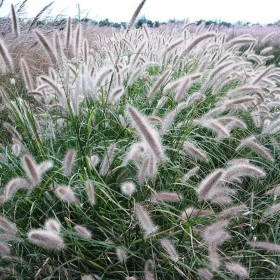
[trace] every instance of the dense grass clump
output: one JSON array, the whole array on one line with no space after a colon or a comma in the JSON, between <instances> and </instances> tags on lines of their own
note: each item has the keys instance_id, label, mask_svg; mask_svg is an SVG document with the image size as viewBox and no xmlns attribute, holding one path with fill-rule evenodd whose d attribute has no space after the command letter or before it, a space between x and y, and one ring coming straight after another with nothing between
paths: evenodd
<instances>
[{"instance_id":1,"label":"dense grass clump","mask_svg":"<svg viewBox=\"0 0 280 280\"><path fill-rule=\"evenodd\" d=\"M83 34L83 25L73 27L70 17L65 31L48 36L39 30L34 32L45 59L50 67L46 73L37 75L24 58L11 56L5 42L0 42L0 57L6 68L6 81L1 89L1 116L3 133L0 149L1 194L0 199L0 267L1 279L203 279L280 278L279 261L279 185L280 121L279 117L280 91L277 85L280 75L280 69L266 65L269 56L253 52L257 40L250 36L240 36L229 40L224 33L202 30L199 26L194 32L189 23L172 29L152 29L144 25L141 29L134 29L132 24L137 16L137 10L128 28L113 33L111 38L98 34L95 41L89 41ZM17 37L24 36L17 26ZM18 77L17 66L21 71Z\"/></svg>"}]
</instances>

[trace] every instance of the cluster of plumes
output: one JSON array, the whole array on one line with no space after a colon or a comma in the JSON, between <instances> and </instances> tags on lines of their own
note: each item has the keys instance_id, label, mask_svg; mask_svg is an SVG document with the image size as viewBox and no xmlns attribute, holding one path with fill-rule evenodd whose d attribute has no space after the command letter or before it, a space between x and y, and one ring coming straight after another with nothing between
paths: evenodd
<instances>
[{"instance_id":1,"label":"cluster of plumes","mask_svg":"<svg viewBox=\"0 0 280 280\"><path fill-rule=\"evenodd\" d=\"M60 109L63 114L73 116L89 112L83 103L87 98L117 113L119 125L130 133L133 140L126 154L119 157L120 169L133 167L136 172L135 178L120 178L116 180L125 199L132 205L137 223L144 233L143 240L160 237L160 245L168 260L178 264L180 257L176 243L161 236L167 232L172 235L172 231L154 222L153 212L149 212L150 207L156 210L165 205L184 202L183 189L170 191L148 185L150 181L158 179L160 167L168 162L171 151L192 164L187 172L179 167L178 185L185 187L194 176L199 180L193 192L198 196L198 207L190 205L182 212L179 227L192 220L205 218L206 224L211 216L213 223L202 228L194 227L193 231L200 234L197 238L208 249L209 266L197 269L201 278L211 279L220 269L243 278L249 278L247 270L237 261L224 256L227 252L221 253L222 246L231 239L230 224L233 217L244 216L244 211L249 211L245 203L234 204L242 183L248 177L261 180L267 175L264 169L243 158L230 160L201 178L202 166L215 166L211 152L205 148L204 143L199 143L190 131L198 131L199 136L212 140L216 146L225 140L235 140L236 132L247 133L233 149L237 155L247 148L253 156L270 164L275 162L275 156L263 138L276 134L280 131L280 122L278 108L280 104L280 91L277 87L280 70L274 66L266 67L268 49L264 49L259 56L254 53L255 39L249 36L243 36L228 40L224 34L212 31L213 25L204 33L200 27L191 33L191 23L169 30L143 28L115 31L110 39L100 35L96 37L97 51L90 48L91 42L84 38L82 26L78 24L73 32L70 17L64 34L55 32L52 39L36 30L36 36L52 65L48 75L43 75L34 80L25 59L20 60L21 71L28 93L45 111L44 118L51 109ZM0 199L2 203L12 198L18 189L25 188L30 192L42 182L44 173L53 167L52 161L44 161L38 165L32 156L22 151L24 147L22 137L11 124L4 123L3 127L12 135L12 154L20 159L27 178L17 177L8 182ZM83 159L77 158L79 153L74 149L70 149L65 153L60 170L66 181L76 172L76 166L83 160L89 169L94 171L102 181L112 177L114 161L118 154L119 143L106 142L102 160L98 154L83 155ZM28 232L28 241L47 249L62 250L67 246L61 236L59 223L53 219L47 219L44 229L33 229ZM83 208L82 200L69 185L56 185L54 193L62 205L66 203ZM30 107L24 99L11 100L5 91L0 91L3 105L17 114L22 121ZM14 225L3 217L0 220L0 229L4 231L1 240L22 241L16 235ZM87 206L96 206L97 198L95 187L87 173L84 180L84 190L87 195ZM246 244L257 249L280 252L280 246L263 240ZM0 40L0 57L11 73L14 68L12 59L4 44ZM76 223L73 229L79 238L95 239L90 230ZM117 246L115 254L120 264L125 265L129 258L128 251L122 246ZM145 262L144 275L145 280L156 279L153 260ZM135 192L146 185L152 190L152 194L143 202L137 201ZM279 202L267 207L262 214L263 221L280 211ZM143 82L142 96L132 97L130 93L139 79ZM35 125L43 139L41 114L34 114ZM6 244L0 243L0 255L10 255L10 250ZM256 127L261 134L248 136L248 125ZM146 106L144 111L132 104L134 100L144 102ZM264 194L279 196L279 187L275 187ZM19 34L13 9L15 37ZM100 279L94 275L83 275L82 279ZM0 162L8 162L8 157L1 152ZM173 142L168 139L175 139L179 132L184 137ZM250 46L243 54L239 48L244 45ZM205 109L207 99L215 100ZM156 75L149 74L149 69L155 69ZM272 143L278 148L275 138ZM133 275L125 279L136 279ZM189 112L195 112L194 118ZM227 92L227 87L233 88ZM121 205L115 202L121 210ZM167 142L172 144L164 146ZM188 116L187 122L184 115Z\"/></svg>"}]
</instances>

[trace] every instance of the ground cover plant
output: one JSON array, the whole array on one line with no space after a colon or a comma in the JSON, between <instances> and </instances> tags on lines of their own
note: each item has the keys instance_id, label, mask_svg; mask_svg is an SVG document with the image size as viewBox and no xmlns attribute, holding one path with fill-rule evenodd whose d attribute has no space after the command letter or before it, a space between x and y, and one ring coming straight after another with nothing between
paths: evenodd
<instances>
[{"instance_id":1,"label":"ground cover plant","mask_svg":"<svg viewBox=\"0 0 280 280\"><path fill-rule=\"evenodd\" d=\"M100 34L92 42L84 36L83 25L73 25L70 17L64 30L46 34L35 28L33 32L46 65L37 72L31 71L27 60L13 53L4 40L0 40L0 55L2 64L0 174L1 178L0 253L1 279L214 279L279 278L279 234L280 188L279 184L280 124L279 114L280 92L278 85L280 70L274 66L265 66L270 54L266 50L257 55L253 48L261 42L249 35L229 39L226 34L215 31L212 26L205 30L190 23L170 29L142 27L136 30L133 25L145 1L142 0L126 29L112 30L112 36ZM12 26L14 40L20 40L22 35L14 11Z\"/></svg>"}]
</instances>

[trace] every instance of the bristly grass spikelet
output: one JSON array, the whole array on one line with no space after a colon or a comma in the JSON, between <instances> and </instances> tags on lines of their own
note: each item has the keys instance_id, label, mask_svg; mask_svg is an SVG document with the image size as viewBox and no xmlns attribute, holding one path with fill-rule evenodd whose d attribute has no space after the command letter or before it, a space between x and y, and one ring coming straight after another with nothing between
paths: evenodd
<instances>
[{"instance_id":1,"label":"bristly grass spikelet","mask_svg":"<svg viewBox=\"0 0 280 280\"><path fill-rule=\"evenodd\" d=\"M17 233L17 230L15 225L10 221L4 217L2 216L0 216L0 229L3 230L3 231L14 235L15 234Z\"/></svg>"},{"instance_id":2,"label":"bristly grass spikelet","mask_svg":"<svg viewBox=\"0 0 280 280\"><path fill-rule=\"evenodd\" d=\"M235 206L228 208L227 208L220 212L218 216L221 218L227 217L229 216L233 216L237 214L243 210L244 210L248 207L244 204L242 204L240 205Z\"/></svg>"},{"instance_id":3,"label":"bristly grass spikelet","mask_svg":"<svg viewBox=\"0 0 280 280\"><path fill-rule=\"evenodd\" d=\"M63 240L60 236L55 233L48 231L40 229L33 229L35 230L30 230L28 233L28 240L32 243L38 245L47 249L54 250L61 250L65 248L65 245Z\"/></svg>"},{"instance_id":4,"label":"bristly grass spikelet","mask_svg":"<svg viewBox=\"0 0 280 280\"><path fill-rule=\"evenodd\" d=\"M86 190L88 198L88 200L91 205L95 205L96 201L95 196L94 188L90 180L88 179L86 182Z\"/></svg>"},{"instance_id":5,"label":"bristly grass spikelet","mask_svg":"<svg viewBox=\"0 0 280 280\"><path fill-rule=\"evenodd\" d=\"M57 220L53 219L47 219L45 222L44 229L51 232L58 234L60 233L61 227L59 223L58 224Z\"/></svg>"},{"instance_id":6,"label":"bristly grass spikelet","mask_svg":"<svg viewBox=\"0 0 280 280\"><path fill-rule=\"evenodd\" d=\"M127 32L129 32L129 31L132 27L134 24L136 19L143 7L146 1L147 0L142 0L135 11L132 17L127 26Z\"/></svg>"},{"instance_id":7,"label":"bristly grass spikelet","mask_svg":"<svg viewBox=\"0 0 280 280\"><path fill-rule=\"evenodd\" d=\"M6 200L10 199L13 195L18 189L23 188L27 189L28 187L28 182L23 178L15 178L8 182L8 183L5 188L5 200Z\"/></svg>"},{"instance_id":8,"label":"bristly grass spikelet","mask_svg":"<svg viewBox=\"0 0 280 280\"><path fill-rule=\"evenodd\" d=\"M264 241L260 241L258 242L248 242L248 246L249 245L252 247L258 248L269 251L274 252L280 252L280 245L279 245L272 243Z\"/></svg>"},{"instance_id":9,"label":"bristly grass spikelet","mask_svg":"<svg viewBox=\"0 0 280 280\"><path fill-rule=\"evenodd\" d=\"M246 268L240 264L235 262L229 262L231 263L226 263L225 266L229 272L230 271L233 274L243 278L249 278L249 274Z\"/></svg>"},{"instance_id":10,"label":"bristly grass spikelet","mask_svg":"<svg viewBox=\"0 0 280 280\"><path fill-rule=\"evenodd\" d=\"M151 202L156 202L160 201L169 202L177 202L182 200L183 199L182 195L176 193L164 192L159 192L161 193L153 194L152 194L150 198Z\"/></svg>"},{"instance_id":11,"label":"bristly grass spikelet","mask_svg":"<svg viewBox=\"0 0 280 280\"><path fill-rule=\"evenodd\" d=\"M103 177L104 176L108 173L110 167L113 162L114 158L114 154L116 149L116 144L114 143L109 146L103 159L101 164L100 173Z\"/></svg>"},{"instance_id":12,"label":"bristly grass spikelet","mask_svg":"<svg viewBox=\"0 0 280 280\"><path fill-rule=\"evenodd\" d=\"M201 216L213 215L214 214L213 210L201 209L197 209L193 207L187 207L183 212L181 216L183 220L189 220L189 219L198 215Z\"/></svg>"},{"instance_id":13,"label":"bristly grass spikelet","mask_svg":"<svg viewBox=\"0 0 280 280\"><path fill-rule=\"evenodd\" d=\"M52 46L46 38L42 33L36 30L35 33L39 39L39 40L43 46L45 50L49 56L51 61L52 62L54 67L57 68L57 61L56 54L55 54Z\"/></svg>"},{"instance_id":14,"label":"bristly grass spikelet","mask_svg":"<svg viewBox=\"0 0 280 280\"><path fill-rule=\"evenodd\" d=\"M179 256L177 251L172 243L167 239L162 239L161 242L161 246L165 249L169 256L172 261L177 262L179 260Z\"/></svg>"},{"instance_id":15,"label":"bristly grass spikelet","mask_svg":"<svg viewBox=\"0 0 280 280\"><path fill-rule=\"evenodd\" d=\"M34 186L35 186L41 182L41 175L34 159L31 155L25 154L24 156L23 154L22 160L23 166L25 170L27 175L31 181Z\"/></svg>"},{"instance_id":16,"label":"bristly grass spikelet","mask_svg":"<svg viewBox=\"0 0 280 280\"><path fill-rule=\"evenodd\" d=\"M117 247L116 250L116 254L118 258L119 261L123 264L125 264L127 260L127 254L126 250L125 250L121 247Z\"/></svg>"},{"instance_id":17,"label":"bristly grass spikelet","mask_svg":"<svg viewBox=\"0 0 280 280\"><path fill-rule=\"evenodd\" d=\"M193 168L188 171L180 180L181 183L185 183L186 182L198 172L199 168L198 166L197 166Z\"/></svg>"},{"instance_id":18,"label":"bristly grass spikelet","mask_svg":"<svg viewBox=\"0 0 280 280\"><path fill-rule=\"evenodd\" d=\"M164 153L160 139L158 132L149 124L145 117L140 114L136 109L131 106L127 105L127 111L129 116L133 122L134 125L138 131L142 136L143 139L151 149L151 150L154 154L159 162L160 162L164 161L165 157Z\"/></svg>"},{"instance_id":19,"label":"bristly grass spikelet","mask_svg":"<svg viewBox=\"0 0 280 280\"><path fill-rule=\"evenodd\" d=\"M207 279L211 279L213 278L213 274L208 269L204 268L200 268L199 270L198 268L198 275L202 278Z\"/></svg>"},{"instance_id":20,"label":"bristly grass spikelet","mask_svg":"<svg viewBox=\"0 0 280 280\"><path fill-rule=\"evenodd\" d=\"M15 71L14 70L13 62L11 57L3 41L1 39L0 42L0 54L3 59L4 62L6 66L9 70L11 72Z\"/></svg>"},{"instance_id":21,"label":"bristly grass spikelet","mask_svg":"<svg viewBox=\"0 0 280 280\"><path fill-rule=\"evenodd\" d=\"M159 227L154 225L154 224L149 216L148 212L138 203L136 203L136 215L139 222L141 226L145 233L145 236L156 233L158 231Z\"/></svg>"},{"instance_id":22,"label":"bristly grass spikelet","mask_svg":"<svg viewBox=\"0 0 280 280\"><path fill-rule=\"evenodd\" d=\"M86 228L82 226L78 225L76 225L75 227L74 225L74 230L80 235L87 239L90 239L92 235L90 231Z\"/></svg>"},{"instance_id":23,"label":"bristly grass spikelet","mask_svg":"<svg viewBox=\"0 0 280 280\"><path fill-rule=\"evenodd\" d=\"M148 260L145 264L144 273L144 279L147 280L155 280L156 278L155 279L154 268L154 264L152 260Z\"/></svg>"},{"instance_id":24,"label":"bristly grass spikelet","mask_svg":"<svg viewBox=\"0 0 280 280\"><path fill-rule=\"evenodd\" d=\"M11 250L9 246L8 245L1 242L0 243L0 254L2 257L5 256L9 256L11 254Z\"/></svg>"},{"instance_id":25,"label":"bristly grass spikelet","mask_svg":"<svg viewBox=\"0 0 280 280\"><path fill-rule=\"evenodd\" d=\"M70 187L66 186L59 186L61 187L57 187L55 191L56 195L62 200L69 203L73 203L79 205L80 205L80 203L77 199L74 193Z\"/></svg>"},{"instance_id":26,"label":"bristly grass spikelet","mask_svg":"<svg viewBox=\"0 0 280 280\"><path fill-rule=\"evenodd\" d=\"M20 32L18 18L13 4L11 4L12 20L12 26L13 32L16 38L17 37L18 37Z\"/></svg>"},{"instance_id":27,"label":"bristly grass spikelet","mask_svg":"<svg viewBox=\"0 0 280 280\"><path fill-rule=\"evenodd\" d=\"M193 144L189 142L185 141L183 145L183 148L186 153L192 157L197 160L203 161L207 163L208 161L207 155L199 149Z\"/></svg>"},{"instance_id":28,"label":"bristly grass spikelet","mask_svg":"<svg viewBox=\"0 0 280 280\"><path fill-rule=\"evenodd\" d=\"M66 154L64 157L62 166L63 172L65 176L70 176L71 174L72 167L74 162L76 158L76 151L74 149L70 149Z\"/></svg>"},{"instance_id":29,"label":"bristly grass spikelet","mask_svg":"<svg viewBox=\"0 0 280 280\"><path fill-rule=\"evenodd\" d=\"M133 195L135 193L136 189L136 188L135 184L131 181L126 181L122 183L121 186L121 191L124 195L129 196Z\"/></svg>"},{"instance_id":30,"label":"bristly grass spikelet","mask_svg":"<svg viewBox=\"0 0 280 280\"><path fill-rule=\"evenodd\" d=\"M206 199L208 193L212 187L216 187L215 186L221 177L223 173L223 170L219 169L214 171L205 178L200 184L196 190L197 193L199 198L202 199Z\"/></svg>"}]
</instances>

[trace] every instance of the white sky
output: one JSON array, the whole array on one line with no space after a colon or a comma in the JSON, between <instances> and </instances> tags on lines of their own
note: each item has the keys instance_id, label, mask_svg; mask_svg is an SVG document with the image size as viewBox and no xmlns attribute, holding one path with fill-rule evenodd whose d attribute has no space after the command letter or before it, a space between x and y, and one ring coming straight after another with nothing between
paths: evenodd
<instances>
[{"instance_id":1,"label":"white sky","mask_svg":"<svg viewBox=\"0 0 280 280\"><path fill-rule=\"evenodd\" d=\"M234 23L238 21L256 23L258 22L262 24L274 22L280 20L280 0L267 0L263 1L257 0L236 0L232 1L226 0L147 0L143 9L140 15L145 15L147 19L162 21L167 21L174 18L179 19L188 19L191 21L202 19L209 20L220 20ZM63 14L66 16L77 16L78 12L77 4L80 4L81 18L85 17L88 13L88 17L97 20L108 18L114 22L129 21L137 6L141 0L56 0L53 6L51 15ZM51 0L28 0L25 9L27 17L34 17L45 6L51 2ZM0 9L0 17L9 15L10 7L11 3L15 4L19 4L24 0L5 0L3 5Z\"/></svg>"}]
</instances>

